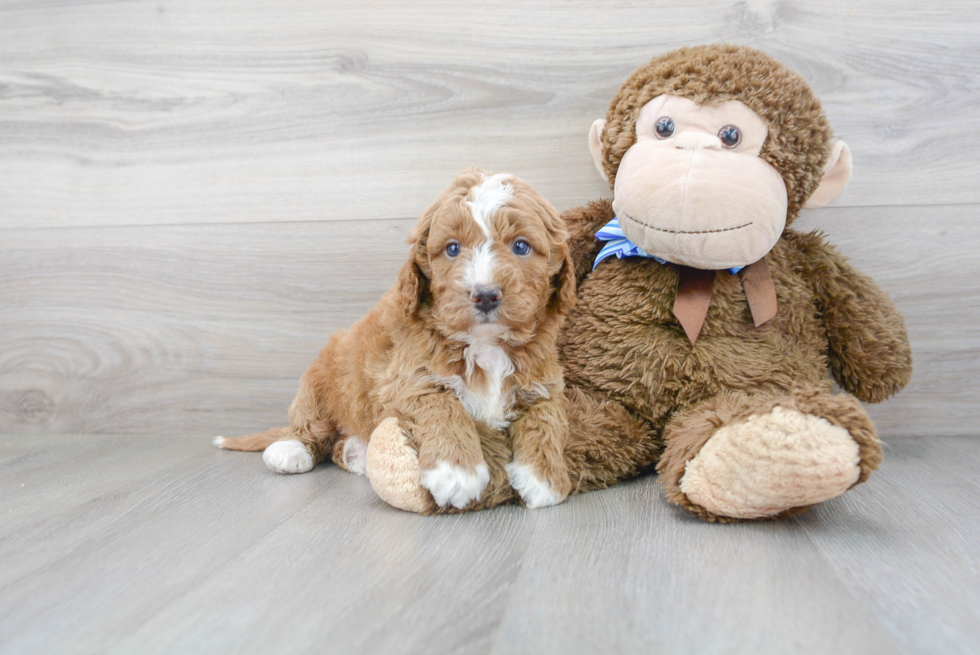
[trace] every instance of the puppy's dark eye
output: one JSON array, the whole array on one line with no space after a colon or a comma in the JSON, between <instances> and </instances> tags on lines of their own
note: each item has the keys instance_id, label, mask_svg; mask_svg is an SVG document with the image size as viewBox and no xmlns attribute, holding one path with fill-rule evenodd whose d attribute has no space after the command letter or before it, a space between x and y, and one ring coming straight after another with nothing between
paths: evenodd
<instances>
[{"instance_id":1,"label":"puppy's dark eye","mask_svg":"<svg viewBox=\"0 0 980 655\"><path fill-rule=\"evenodd\" d=\"M718 136L725 148L735 148L741 140L741 134L739 128L733 125L727 125L719 131Z\"/></svg>"},{"instance_id":2,"label":"puppy's dark eye","mask_svg":"<svg viewBox=\"0 0 980 655\"><path fill-rule=\"evenodd\" d=\"M531 250L531 248L527 241L519 238L512 246L512 252L519 256L523 256L529 254Z\"/></svg>"},{"instance_id":3,"label":"puppy's dark eye","mask_svg":"<svg viewBox=\"0 0 980 655\"><path fill-rule=\"evenodd\" d=\"M461 251L461 244L454 242L447 244L445 252L448 257L453 258L457 257Z\"/></svg>"},{"instance_id":4,"label":"puppy's dark eye","mask_svg":"<svg viewBox=\"0 0 980 655\"><path fill-rule=\"evenodd\" d=\"M655 130L658 137L664 139L669 138L674 133L675 127L673 120L670 118L665 116L658 119L655 126Z\"/></svg>"}]
</instances>

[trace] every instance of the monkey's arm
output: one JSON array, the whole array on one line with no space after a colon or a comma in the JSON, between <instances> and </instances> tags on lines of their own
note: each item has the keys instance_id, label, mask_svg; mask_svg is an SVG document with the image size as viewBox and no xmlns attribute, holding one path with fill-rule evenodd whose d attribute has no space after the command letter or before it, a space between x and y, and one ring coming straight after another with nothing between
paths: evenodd
<instances>
[{"instance_id":1,"label":"monkey's arm","mask_svg":"<svg viewBox=\"0 0 980 655\"><path fill-rule=\"evenodd\" d=\"M569 234L569 245L576 272L577 285L581 285L587 275L591 272L594 259L605 243L595 239L595 233L604 225L613 219L615 215L612 209L611 201L607 199L600 199L583 206L571 209L562 213L562 217L566 224Z\"/></svg>"},{"instance_id":2,"label":"monkey's arm","mask_svg":"<svg viewBox=\"0 0 980 655\"><path fill-rule=\"evenodd\" d=\"M816 234L802 235L802 240L810 241L806 258L810 284L816 294L828 335L830 367L834 378L841 387L865 402L880 402L901 390L909 381L912 371L911 349L903 318L889 297L873 280L857 271L832 247Z\"/></svg>"}]
</instances>

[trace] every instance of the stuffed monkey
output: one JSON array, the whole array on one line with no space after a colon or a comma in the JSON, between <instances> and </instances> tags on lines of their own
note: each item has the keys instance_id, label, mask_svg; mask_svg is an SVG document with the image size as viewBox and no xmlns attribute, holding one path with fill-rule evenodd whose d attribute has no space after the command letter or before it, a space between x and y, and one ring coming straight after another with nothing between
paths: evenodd
<instances>
[{"instance_id":1,"label":"stuffed monkey","mask_svg":"<svg viewBox=\"0 0 980 655\"><path fill-rule=\"evenodd\" d=\"M818 233L799 233L789 228L802 209L826 205L840 195L851 175L851 154L843 141L835 141L817 98L799 75L765 54L747 47L716 45L678 49L641 66L625 82L589 135L589 145L599 173L609 182L614 197L565 212L578 282L577 302L560 333L570 430L566 459L575 493L601 488L656 469L668 500L709 521L751 520L789 516L831 498L866 480L881 462L882 450L874 426L859 402L880 402L903 388L911 376L911 352L903 320L885 292L856 270ZM441 512L421 486L411 438L389 421L379 426L368 453L368 475L379 496L395 506L424 513ZM493 488L467 509L477 509L518 499L506 488ZM506 465L506 444L487 444L496 468Z\"/></svg>"}]
</instances>

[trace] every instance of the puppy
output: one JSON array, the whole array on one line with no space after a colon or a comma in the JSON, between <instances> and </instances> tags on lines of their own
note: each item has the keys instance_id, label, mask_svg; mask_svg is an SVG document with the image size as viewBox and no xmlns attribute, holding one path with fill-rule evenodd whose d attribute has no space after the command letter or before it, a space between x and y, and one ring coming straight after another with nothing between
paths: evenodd
<instances>
[{"instance_id":1,"label":"puppy","mask_svg":"<svg viewBox=\"0 0 980 655\"><path fill-rule=\"evenodd\" d=\"M575 278L564 225L556 210L525 182L505 174L489 175L473 168L458 176L421 216L410 237L411 255L401 270L396 284L370 313L350 329L335 333L304 375L289 411L290 427L231 439L215 438L217 447L236 450L263 450L265 463L277 473L303 473L328 457L349 471L366 474L367 440L382 420L393 416L417 447L421 483L440 508L464 508L480 498L491 477L481 441L481 433L508 444L513 459L505 468L510 484L529 508L553 505L564 499L572 488L563 458L567 432L562 375L556 348L557 332L575 297Z\"/></svg>"}]
</instances>

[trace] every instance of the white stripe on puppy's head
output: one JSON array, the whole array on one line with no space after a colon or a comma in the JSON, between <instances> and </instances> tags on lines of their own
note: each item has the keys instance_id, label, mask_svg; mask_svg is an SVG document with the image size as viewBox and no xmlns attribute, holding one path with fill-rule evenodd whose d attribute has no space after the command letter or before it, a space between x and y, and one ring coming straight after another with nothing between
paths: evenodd
<instances>
[{"instance_id":1,"label":"white stripe on puppy's head","mask_svg":"<svg viewBox=\"0 0 980 655\"><path fill-rule=\"evenodd\" d=\"M468 195L470 199L467 203L473 218L487 237L491 238L490 225L490 220L496 211L507 204L514 196L512 187L503 182L512 176L508 174L497 174L485 178L483 182L471 188Z\"/></svg>"},{"instance_id":2,"label":"white stripe on puppy's head","mask_svg":"<svg viewBox=\"0 0 980 655\"><path fill-rule=\"evenodd\" d=\"M471 290L477 285L493 285L494 260L490 222L496 211L505 206L514 196L512 187L503 182L512 176L505 174L496 174L486 178L479 184L470 189L466 203L473 219L481 229L486 238L474 251L464 273L464 284Z\"/></svg>"}]
</instances>

